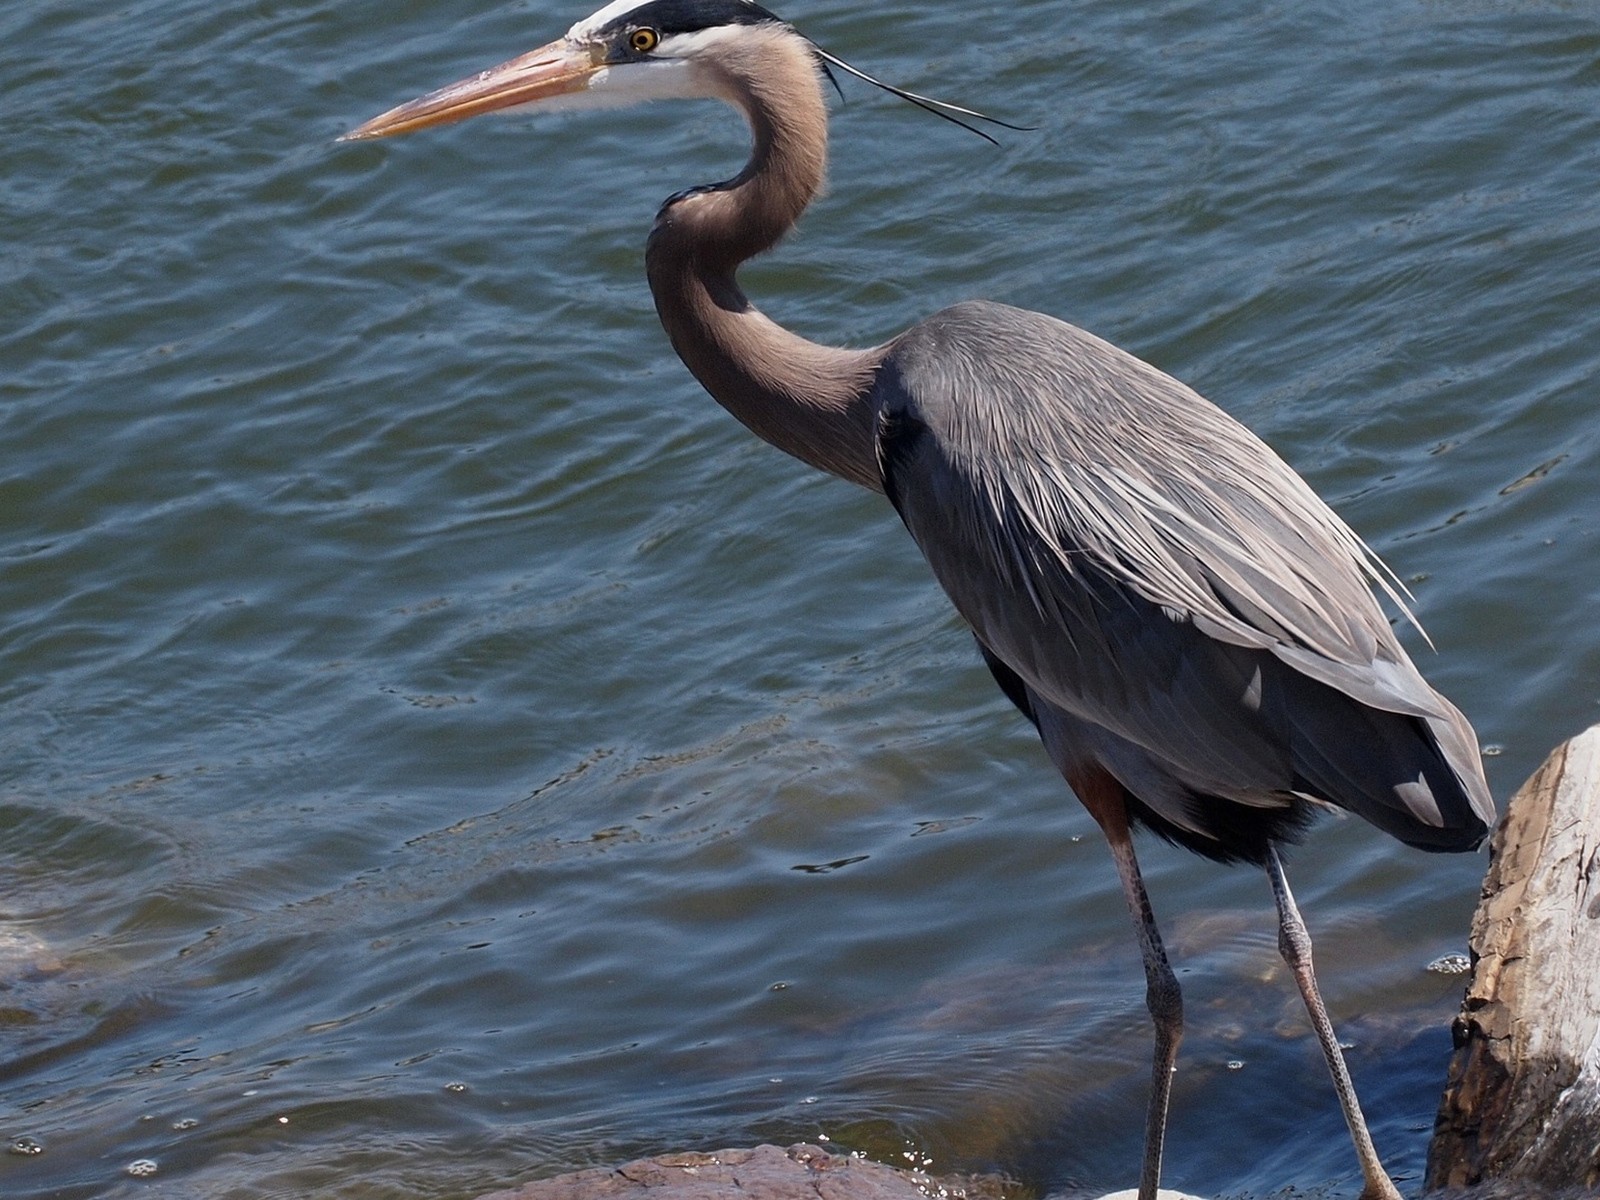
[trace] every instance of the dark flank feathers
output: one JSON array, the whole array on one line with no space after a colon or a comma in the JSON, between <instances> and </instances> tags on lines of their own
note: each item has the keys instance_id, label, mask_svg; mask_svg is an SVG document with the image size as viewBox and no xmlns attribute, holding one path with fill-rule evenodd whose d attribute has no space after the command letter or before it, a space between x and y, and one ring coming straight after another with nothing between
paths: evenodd
<instances>
[{"instance_id":1,"label":"dark flank feathers","mask_svg":"<svg viewBox=\"0 0 1600 1200\"><path fill-rule=\"evenodd\" d=\"M1130 815L1160 835L1215 860L1265 863L1272 842L1294 840L1323 804L1354 812L1413 847L1437 851L1471 849L1494 817L1470 727L1422 678L1396 639L1370 588L1382 569L1356 537L1267 446L1189 388L1089 334L1043 315L986 303L966 303L936 314L895 341L879 376L878 456L887 494L975 635L1002 690L1035 723L1063 774L1092 763L1110 772L1125 789Z\"/></svg>"}]
</instances>

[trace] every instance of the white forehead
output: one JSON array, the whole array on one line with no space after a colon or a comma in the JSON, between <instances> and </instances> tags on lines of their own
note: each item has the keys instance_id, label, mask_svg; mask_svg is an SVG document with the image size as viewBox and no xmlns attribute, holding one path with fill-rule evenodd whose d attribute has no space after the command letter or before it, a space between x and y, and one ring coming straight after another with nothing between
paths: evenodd
<instances>
[{"instance_id":1,"label":"white forehead","mask_svg":"<svg viewBox=\"0 0 1600 1200\"><path fill-rule=\"evenodd\" d=\"M573 40L585 40L619 17L641 6L642 0L614 0L603 8L574 24L568 32L567 37Z\"/></svg>"}]
</instances>

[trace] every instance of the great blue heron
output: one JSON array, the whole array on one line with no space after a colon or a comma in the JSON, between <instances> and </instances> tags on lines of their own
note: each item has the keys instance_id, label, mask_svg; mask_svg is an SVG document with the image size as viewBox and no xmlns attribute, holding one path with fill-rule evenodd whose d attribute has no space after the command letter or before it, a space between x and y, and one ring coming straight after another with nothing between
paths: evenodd
<instances>
[{"instance_id":1,"label":"great blue heron","mask_svg":"<svg viewBox=\"0 0 1600 1200\"><path fill-rule=\"evenodd\" d=\"M1364 1174L1363 1200L1400 1200L1374 1149L1312 971L1310 942L1278 857L1321 807L1349 809L1408 844L1431 852L1475 849L1495 816L1473 731L1460 712L1426 683L1398 642L1371 589L1375 582L1403 608L1392 578L1357 536L1258 438L1183 384L1089 333L1047 316L987 302L959 303L871 349L828 348L779 327L747 301L735 270L787 234L819 190L826 169L827 115L822 80L831 63L956 120L982 115L884 85L830 55L752 0L616 0L544 47L381 114L346 136L368 140L521 106L579 108L664 98L718 98L741 112L752 130L752 156L733 179L676 193L662 205L647 241L646 272L660 318L678 355L715 399L760 437L809 464L887 496L962 616L1002 690L1035 725L1052 760L1106 835L1138 934L1156 1040L1139 1198L1155 1200L1172 1072L1182 1028L1181 998L1139 872L1129 828L1137 824L1214 860L1264 866L1280 913L1279 949L1294 974L1327 1060Z\"/></svg>"}]
</instances>

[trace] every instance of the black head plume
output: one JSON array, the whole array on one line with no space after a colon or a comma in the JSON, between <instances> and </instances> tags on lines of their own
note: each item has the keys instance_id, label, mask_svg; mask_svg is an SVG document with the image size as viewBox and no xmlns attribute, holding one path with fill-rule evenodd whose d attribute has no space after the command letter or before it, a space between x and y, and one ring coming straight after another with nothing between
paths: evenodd
<instances>
[{"instance_id":1,"label":"black head plume","mask_svg":"<svg viewBox=\"0 0 1600 1200\"><path fill-rule=\"evenodd\" d=\"M753 0L649 0L626 10L620 5L596 15L610 18L592 32L601 36L646 25L665 35L688 33L728 26L776 24L794 28ZM914 105L969 130L995 145L996 139L969 121L978 121L1021 132L1031 131L1031 127L1016 125L978 111L906 90L874 76L809 42L830 82L843 98L843 92L831 68L835 67Z\"/></svg>"},{"instance_id":2,"label":"black head plume","mask_svg":"<svg viewBox=\"0 0 1600 1200\"><path fill-rule=\"evenodd\" d=\"M752 0L647 0L647 2L621 12L595 31L602 36L619 29L648 26L665 35L688 33L735 25L786 24L781 19Z\"/></svg>"},{"instance_id":3,"label":"black head plume","mask_svg":"<svg viewBox=\"0 0 1600 1200\"><path fill-rule=\"evenodd\" d=\"M998 146L996 139L964 118L969 118L1019 132L1032 132L1032 127L1016 125L973 109L940 100L906 90L882 80L821 49L812 42L812 50L822 62L824 71L836 90L843 94L830 68L836 66L847 73L937 116L960 126Z\"/></svg>"}]
</instances>

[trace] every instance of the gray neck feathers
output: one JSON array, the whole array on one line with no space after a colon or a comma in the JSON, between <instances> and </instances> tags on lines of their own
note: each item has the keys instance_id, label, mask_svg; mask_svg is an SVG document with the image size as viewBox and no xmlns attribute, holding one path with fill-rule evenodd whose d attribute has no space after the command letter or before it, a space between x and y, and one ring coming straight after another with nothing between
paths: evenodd
<instances>
[{"instance_id":1,"label":"gray neck feathers","mask_svg":"<svg viewBox=\"0 0 1600 1200\"><path fill-rule=\"evenodd\" d=\"M752 306L735 280L740 263L771 248L793 226L822 185L826 171L827 115L814 61L806 43L789 29L776 26L718 62L708 86L744 113L752 130L753 150L747 166L728 183L679 195L662 208L647 244L647 272L658 313L677 353L710 394L759 437L811 465L877 491L882 490L874 448L871 385L884 348L860 351L820 346L782 328Z\"/></svg>"}]
</instances>

